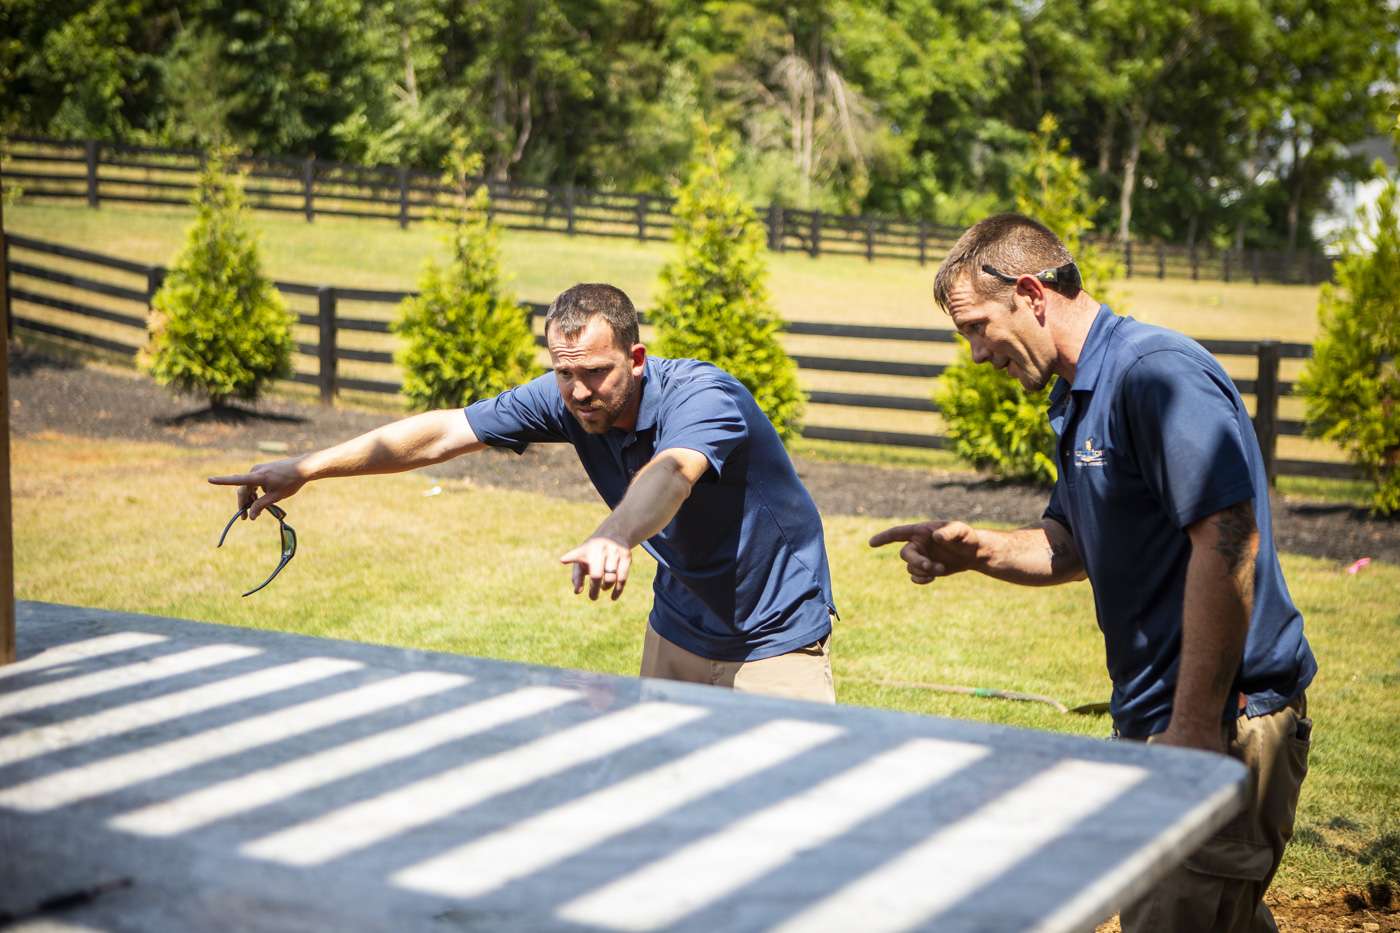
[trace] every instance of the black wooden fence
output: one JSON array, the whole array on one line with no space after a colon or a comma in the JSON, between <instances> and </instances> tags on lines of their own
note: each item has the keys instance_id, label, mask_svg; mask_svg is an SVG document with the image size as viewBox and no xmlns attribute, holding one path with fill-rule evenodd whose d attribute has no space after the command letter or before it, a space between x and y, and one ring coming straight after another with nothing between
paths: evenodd
<instances>
[{"instance_id":1,"label":"black wooden fence","mask_svg":"<svg viewBox=\"0 0 1400 933\"><path fill-rule=\"evenodd\" d=\"M9 299L11 326L80 345L129 356L136 354L147 323L147 310L163 279L165 269L9 233L3 240ZM316 297L316 313L298 312L298 323L317 329L317 342L298 342L298 351L316 360L315 372L296 372L294 381L318 386L322 401L331 405L340 390L398 394L399 381L347 377L338 373L341 361L393 365L392 353L341 346L340 335L349 332L388 334L387 314L377 318L348 316L339 312L340 302L397 304L412 292L362 289L278 281L276 285L286 295ZM1311 345L1262 340L1206 340L1202 345L1218 356L1253 356L1256 360L1256 378L1235 380L1240 393L1257 397L1255 425L1271 474L1341 478L1360 477L1358 468L1346 463L1276 458L1277 438L1303 434L1302 422L1279 418L1279 398L1294 394L1293 383L1279 379L1280 360L1311 357ZM936 412L928 381L945 370L944 364L829 356L794 355L799 369L910 378L911 395L883 395L827 391L809 391L808 400L817 404L889 411ZM853 340L878 342L954 343L952 330L789 321L785 329L791 334ZM928 448L947 448L951 443L941 435L821 426L804 426L804 438ZM52 286L125 303L126 310L55 295ZM52 313L37 317L24 306L65 312L68 324L56 323ZM106 322L109 335L94 332L88 321ZM64 260L68 270L45 263L44 256ZM74 266L95 268L85 275L69 271ZM114 283L112 271L129 280L127 285ZM543 315L544 305L528 305L534 315ZM93 278L99 270L109 270L106 279Z\"/></svg>"},{"instance_id":2,"label":"black wooden fence","mask_svg":"<svg viewBox=\"0 0 1400 933\"><path fill-rule=\"evenodd\" d=\"M35 137L10 137L3 172L7 184L18 186L25 197L78 200L96 209L102 202L188 205L203 156L199 152L86 141L65 141ZM435 173L399 166L363 166L309 158L250 156L240 160L250 204L258 209L302 214L309 223L319 215L387 220L403 226L429 218L448 193ZM597 191L569 186L545 186L490 182L494 216L502 225L515 229L651 240L670 239L674 199L656 195ZM908 260L922 264L940 261L962 231L958 228L885 217L838 215L773 205L761 210L771 251ZM1167 278L1314 284L1331 278L1331 259L1308 252L1229 250L1158 243L1131 243L1125 248L1114 239L1097 243L1105 253L1121 262L1129 277Z\"/></svg>"}]
</instances>

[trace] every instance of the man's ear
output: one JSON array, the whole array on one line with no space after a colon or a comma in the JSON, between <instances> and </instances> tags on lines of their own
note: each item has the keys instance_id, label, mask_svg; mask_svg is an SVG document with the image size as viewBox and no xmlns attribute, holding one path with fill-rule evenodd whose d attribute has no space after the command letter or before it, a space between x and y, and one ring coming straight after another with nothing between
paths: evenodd
<instances>
[{"instance_id":1,"label":"man's ear","mask_svg":"<svg viewBox=\"0 0 1400 933\"><path fill-rule=\"evenodd\" d=\"M644 367L647 354L646 346L640 342L632 345L629 356L629 360L634 376L640 376Z\"/></svg>"},{"instance_id":2,"label":"man's ear","mask_svg":"<svg viewBox=\"0 0 1400 933\"><path fill-rule=\"evenodd\" d=\"M1029 275L1023 275L1018 280L1015 292L1015 299L1018 305L1034 314L1039 322L1044 323L1047 301L1046 287L1039 279Z\"/></svg>"}]
</instances>

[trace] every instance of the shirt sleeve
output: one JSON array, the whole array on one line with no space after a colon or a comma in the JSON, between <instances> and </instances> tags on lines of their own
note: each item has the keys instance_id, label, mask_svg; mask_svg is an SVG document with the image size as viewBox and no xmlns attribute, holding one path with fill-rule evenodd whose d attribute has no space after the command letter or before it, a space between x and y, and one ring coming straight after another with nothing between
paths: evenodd
<instances>
[{"instance_id":1,"label":"shirt sleeve","mask_svg":"<svg viewBox=\"0 0 1400 933\"><path fill-rule=\"evenodd\" d=\"M474 402L465 409L467 419L478 440L490 446L508 448L520 454L533 442L565 442L569 440L564 420L567 415L552 372L493 397Z\"/></svg>"},{"instance_id":2,"label":"shirt sleeve","mask_svg":"<svg viewBox=\"0 0 1400 933\"><path fill-rule=\"evenodd\" d=\"M670 448L684 448L697 451L706 457L717 478L722 472L726 460L750 435L742 408L730 387L718 382L702 382L673 393L658 415L658 428L654 448L657 453Z\"/></svg>"},{"instance_id":3,"label":"shirt sleeve","mask_svg":"<svg viewBox=\"0 0 1400 933\"><path fill-rule=\"evenodd\" d=\"M1218 511L1254 497L1247 443L1256 443L1251 431L1247 436L1242 427L1244 412L1223 371L1187 353L1167 350L1146 354L1126 372L1120 394L1137 464L1146 483L1182 529Z\"/></svg>"}]
</instances>

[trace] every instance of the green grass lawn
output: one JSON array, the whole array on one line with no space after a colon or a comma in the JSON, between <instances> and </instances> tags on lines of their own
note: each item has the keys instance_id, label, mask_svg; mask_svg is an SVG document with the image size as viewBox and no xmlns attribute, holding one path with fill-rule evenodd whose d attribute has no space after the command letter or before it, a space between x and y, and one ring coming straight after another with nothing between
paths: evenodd
<instances>
[{"instance_id":1,"label":"green grass lawn","mask_svg":"<svg viewBox=\"0 0 1400 933\"><path fill-rule=\"evenodd\" d=\"M634 567L635 580L619 604L575 598L557 558L597 526L604 507L444 481L442 495L423 495L436 481L419 474L326 482L309 487L287 505L302 544L296 559L270 588L245 601L237 594L263 579L276 560L275 524L263 521L235 528L223 550L214 550L216 535L235 506L230 492L205 485L203 476L243 469L258 455L55 436L16 439L13 447L16 587L21 597L630 675L637 670L653 565L644 555ZM909 584L893 551L872 552L864 542L885 520L834 516L826 526L841 620L835 636L833 660L841 702L1098 736L1110 729L1106 716L1061 715L1047 705L972 698L887 683L931 683L1000 688L1054 696L1070 706L1107 699L1108 685L1088 585L1027 590L968 575L920 589ZM1378 563L1351 577L1333 563L1285 554L1285 571L1323 669L1309 696L1317 728L1296 843L1290 848L1279 882L1283 889L1400 880L1400 568Z\"/></svg>"},{"instance_id":2,"label":"green grass lawn","mask_svg":"<svg viewBox=\"0 0 1400 933\"><path fill-rule=\"evenodd\" d=\"M444 256L445 249L434 226L420 223L402 231L394 223L323 217L310 225L295 215L264 212L251 215L261 239L267 272L276 278L306 283L396 289L414 289L426 258ZM769 255L771 293L776 308L787 320L947 328L947 318L932 305L931 284L935 268L910 262L785 253ZM1172 327L1198 338L1270 338L1311 343L1316 331L1316 287L1137 279L1114 285L1119 307L1143 320ZM623 288L643 310L653 303L661 268L673 253L672 244L505 230L502 239L503 265L520 298L543 303L578 281L609 281ZM6 227L13 232L152 264L169 264L180 247L192 215L188 209L107 205L95 210L72 203L21 203L6 209ZM950 363L956 348L951 344L823 338L788 334L783 339L789 353L933 363ZM935 413L811 404L806 423L830 427L942 434L942 419ZM927 398L934 387L929 379L832 372L805 368L798 372L803 389ZM16 311L134 344L142 338L136 330L18 302ZM1312 439L1283 437L1277 452L1282 459L1343 460L1338 448ZM384 380L398 375L391 366L345 360L340 366L341 376ZM346 332L339 339L346 348L387 351L395 344L392 336ZM394 313L391 305L345 302L341 315L386 317ZM131 278L45 257L45 266L65 266L75 274L111 278L131 288ZM1235 377L1253 378L1256 364L1252 357L1225 357L1222 362ZM21 285L89 303L91 295L21 279ZM1302 418L1302 399L1282 398L1280 417ZM1296 380L1303 363L1283 360L1281 379ZM289 302L296 311L315 312L315 298L295 297ZM315 372L315 358L299 355L296 365L300 371ZM315 343L314 327L299 327L297 339Z\"/></svg>"}]
</instances>

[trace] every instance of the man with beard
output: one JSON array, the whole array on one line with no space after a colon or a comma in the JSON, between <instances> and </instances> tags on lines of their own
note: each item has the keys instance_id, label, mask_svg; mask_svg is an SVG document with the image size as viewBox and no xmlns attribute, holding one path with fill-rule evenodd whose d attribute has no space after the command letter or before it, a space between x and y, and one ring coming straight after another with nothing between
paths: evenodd
<instances>
[{"instance_id":1,"label":"man with beard","mask_svg":"<svg viewBox=\"0 0 1400 933\"><path fill-rule=\"evenodd\" d=\"M606 284L579 284L559 295L548 310L545 333L553 372L469 407L413 415L326 450L259 465L244 474L209 478L213 484L238 486L238 501L250 519L315 479L408 471L493 446L523 452L530 443L569 442L611 513L587 540L560 558L571 567L574 592L621 597L629 577L633 548L641 544L658 562L640 675L731 687L749 692L834 703L828 646L834 605L820 517L771 423L739 380L706 362L650 357L639 340L637 311L623 291Z\"/></svg>"}]
</instances>

